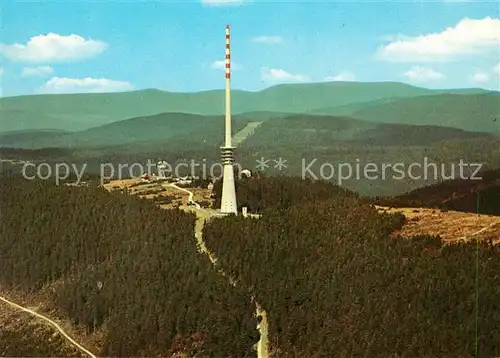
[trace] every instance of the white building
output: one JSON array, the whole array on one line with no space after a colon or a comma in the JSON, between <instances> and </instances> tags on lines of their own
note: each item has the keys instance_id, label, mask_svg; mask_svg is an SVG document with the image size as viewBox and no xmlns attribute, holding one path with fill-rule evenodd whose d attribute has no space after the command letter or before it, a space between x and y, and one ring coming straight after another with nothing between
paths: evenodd
<instances>
[{"instance_id":1,"label":"white building","mask_svg":"<svg viewBox=\"0 0 500 358\"><path fill-rule=\"evenodd\" d=\"M166 178L168 163L165 161L160 161L157 163L158 177L161 179L166 179L167 177Z\"/></svg>"}]
</instances>

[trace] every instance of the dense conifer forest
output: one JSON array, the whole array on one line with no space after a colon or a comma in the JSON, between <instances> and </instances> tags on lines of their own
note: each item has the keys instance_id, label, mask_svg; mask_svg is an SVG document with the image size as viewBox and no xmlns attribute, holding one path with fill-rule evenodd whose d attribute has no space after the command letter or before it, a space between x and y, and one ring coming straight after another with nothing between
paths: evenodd
<instances>
[{"instance_id":1,"label":"dense conifer forest","mask_svg":"<svg viewBox=\"0 0 500 358\"><path fill-rule=\"evenodd\" d=\"M396 207L415 207L419 206L424 207L432 207L444 209L493 215L500 215L500 169L486 170L478 173L477 177L482 178L477 180L467 180L459 179L444 181L436 185L426 186L396 197L384 198L375 198L374 201L380 204L390 205Z\"/></svg>"},{"instance_id":2,"label":"dense conifer forest","mask_svg":"<svg viewBox=\"0 0 500 358\"><path fill-rule=\"evenodd\" d=\"M95 330L106 332L101 356L170 356L177 351L198 357L253 357L255 353L252 347L258 340L254 308L248 297L253 294L268 314L271 357L471 357L494 357L500 355L500 318L498 307L500 300L500 248L489 243L477 244L443 245L438 237L401 238L393 234L406 222L403 215L378 213L368 199L328 183L290 178L251 178L236 181L239 204L263 215L260 219L230 217L208 220L203 231L208 247L214 251L222 268L237 279L236 289L213 268L207 258L197 252L194 236L195 215L177 210L160 210L153 202L116 191L110 193L99 187L72 187L41 181L25 181L12 174L0 178L1 219L0 226L0 285L16 291L33 292L51 292L52 308L91 334ZM220 198L219 181L214 188Z\"/></svg>"},{"instance_id":3,"label":"dense conifer forest","mask_svg":"<svg viewBox=\"0 0 500 358\"><path fill-rule=\"evenodd\" d=\"M53 305L64 315L71 318L74 324L86 326L88 333L105 325L107 333L102 356L169 356L174 352L202 353L206 356L250 357L253 353L252 346L258 339L253 309L246 292L239 292L214 270L206 257L197 252L193 234L195 215L175 210L161 210L150 202L118 193L109 193L102 188L57 186L44 181L27 181L16 178L2 178L0 185L2 216L0 224L0 283L13 289L33 292L50 285L54 288ZM97 285L99 281L104 283L100 291Z\"/></svg>"},{"instance_id":4,"label":"dense conifer forest","mask_svg":"<svg viewBox=\"0 0 500 358\"><path fill-rule=\"evenodd\" d=\"M256 177L237 179L235 183L238 205L241 207L246 206L250 212L259 213L265 209L270 210L287 208L295 204L320 201L330 198L341 197L354 197L359 198L359 195L353 192L334 185L326 181L314 181L310 179L306 179L302 180L296 177L266 177L259 172ZM213 192L216 194L213 207L219 209L222 190L222 181L215 181Z\"/></svg>"},{"instance_id":5,"label":"dense conifer forest","mask_svg":"<svg viewBox=\"0 0 500 358\"><path fill-rule=\"evenodd\" d=\"M244 286L254 291L268 315L272 347L277 357L354 357L358 356L383 357L468 357L472 356L491 357L500 355L500 316L497 306L500 301L500 248L487 243L477 245L473 243L444 246L439 238L423 236L408 238L395 237L391 234L405 222L403 216L378 213L373 206L351 193L336 188L329 193L325 190L328 184L300 182L292 179L281 180L269 178L265 180L239 182L239 194L243 204L250 192L249 206L263 214L260 219L227 218L210 221L205 227L204 238L227 272L231 273Z\"/></svg>"},{"instance_id":6,"label":"dense conifer forest","mask_svg":"<svg viewBox=\"0 0 500 358\"><path fill-rule=\"evenodd\" d=\"M428 129L421 131L422 127L418 127L417 133L406 133L406 138L411 137L408 141L393 132L380 132L388 136L385 143L378 144L363 140L347 141L333 139L333 132L318 130L311 131L306 128L313 123L301 124L301 121L292 121L298 128L288 128L294 135L290 137L284 134L289 132L285 126L276 136L276 131L262 132L263 127L259 127L259 134L253 135L243 142L236 153L236 163L243 168L252 169L256 168L256 160L263 158L271 159L270 166L264 170L269 175L283 175L314 179L322 177L342 186L366 196L393 196L400 195L427 185L433 185L445 175L448 179L453 165L457 165L462 160L466 163L482 163L482 169L500 168L500 138L444 139L429 145L415 142L426 142L429 138ZM36 163L45 162L54 166L58 163L69 163L80 169L85 165L85 173L101 175L103 163L113 163L116 178L127 178L131 175L136 177L142 174L137 167L132 172L128 166L119 171L120 165L140 164L145 168L148 162L156 163L161 159L173 166L193 160L199 165L193 168L196 176L203 176L201 167L205 161L208 169L213 163L220 163L220 154L214 148L218 139L212 138L206 142L195 141L196 135L188 138L173 139L163 143L149 142L90 148L44 148L32 150L28 149L0 147L0 157L15 160L28 160ZM402 180L392 177L395 173L388 169L384 180L382 167L387 164L404 163L407 170L410 163L423 165L424 158L440 167L438 178L434 179L434 170L430 170L427 179L422 168L413 173L421 179ZM360 178L356 178L355 168L350 179L339 180L340 169L336 167L343 163L349 163L354 167L358 160L362 167L370 162L379 168L376 180L367 179L362 172ZM271 164L278 154L286 160L286 168L278 169ZM325 169L324 177L320 170L322 164L330 164L335 167L335 174ZM320 120L321 127L327 123L335 128L335 122ZM21 171L22 165L8 165L14 170ZM180 175L190 174L191 168L184 170L183 166ZM465 173L471 175L474 168L466 168ZM213 175L218 175L220 171L216 164ZM310 166L311 172L304 169L312 163L314 157L314 164ZM0 169L9 164L0 162ZM458 177L458 169L455 169L454 176ZM405 178L409 179L409 173L405 173Z\"/></svg>"}]
</instances>

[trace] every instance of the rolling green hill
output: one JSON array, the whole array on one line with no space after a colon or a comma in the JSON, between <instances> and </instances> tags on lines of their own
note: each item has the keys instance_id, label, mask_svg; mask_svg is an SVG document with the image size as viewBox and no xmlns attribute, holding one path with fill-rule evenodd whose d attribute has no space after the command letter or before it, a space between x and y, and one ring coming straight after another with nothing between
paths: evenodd
<instances>
[{"instance_id":1,"label":"rolling green hill","mask_svg":"<svg viewBox=\"0 0 500 358\"><path fill-rule=\"evenodd\" d=\"M178 93L155 90L143 90L119 93L102 93L80 94L36 95L0 98L0 131L43 129L51 128L72 131L79 131L129 118L153 115L168 112L190 113L204 115L216 115L224 113L224 90L217 90L194 93ZM302 113L317 109L343 106L379 100L385 98L403 98L444 93L481 93L486 91L477 89L463 90L432 90L394 82L375 82L371 83L351 82L326 82L307 84L287 84L275 86L256 92L232 90L232 107L233 113L257 112Z\"/></svg>"},{"instance_id":2,"label":"rolling green hill","mask_svg":"<svg viewBox=\"0 0 500 358\"><path fill-rule=\"evenodd\" d=\"M500 122L493 120L500 117L500 93L488 93L483 94L458 95L454 94L444 94L401 99L381 104L365 106L351 112L351 116L375 122L420 125L430 125L459 128L464 130L500 133Z\"/></svg>"},{"instance_id":3,"label":"rolling green hill","mask_svg":"<svg viewBox=\"0 0 500 358\"><path fill-rule=\"evenodd\" d=\"M363 132L361 135L355 136L349 142L354 143L387 146L404 146L427 145L438 142L461 139L483 138L485 139L491 137L489 134L482 132L472 132L454 128L442 127L435 125L412 125L384 123L380 123L374 127Z\"/></svg>"},{"instance_id":4,"label":"rolling green hill","mask_svg":"<svg viewBox=\"0 0 500 358\"><path fill-rule=\"evenodd\" d=\"M445 93L462 94L469 94L484 93L488 91L480 89L462 89L434 90L417 87L406 84L394 82L373 82L369 83L359 82L325 82L321 83L291 84L284 84L272 87L256 93L263 97L259 99L259 106L264 106L268 110L280 112L286 112L305 113L312 110L328 107L333 107L344 106L359 103L363 103L385 99L391 99L404 98ZM249 108L245 108L244 113L252 110Z\"/></svg>"},{"instance_id":5,"label":"rolling green hill","mask_svg":"<svg viewBox=\"0 0 500 358\"><path fill-rule=\"evenodd\" d=\"M317 109L310 110L304 113L307 113L305 114L325 115L346 116L350 116L357 111L364 108L380 105L384 104L391 103L398 100L398 98L388 97L365 102L358 102L345 105L329 107Z\"/></svg>"},{"instance_id":6,"label":"rolling green hill","mask_svg":"<svg viewBox=\"0 0 500 358\"><path fill-rule=\"evenodd\" d=\"M151 146L148 142L155 144L172 140L189 142L194 145L206 143L216 146L221 143L224 129L224 116L205 116L182 113L164 113L157 115L133 118L108 124L77 132L47 131L24 131L0 133L0 146L8 147L37 148L49 147L82 148L110 147L120 145L129 146L140 143ZM250 119L240 116L235 116L233 122L233 130L237 131L243 128Z\"/></svg>"},{"instance_id":7,"label":"rolling green hill","mask_svg":"<svg viewBox=\"0 0 500 358\"><path fill-rule=\"evenodd\" d=\"M347 143L351 145L402 146L416 146L427 145L438 142L458 139L489 138L492 134L481 132L470 132L459 129L435 126L425 126L384 123L376 123L347 117L310 115L294 115L286 117L267 120L258 127L255 134L244 143L244 147L264 147L287 148L291 150L298 147L308 146L312 148L332 148L343 143Z\"/></svg>"},{"instance_id":8,"label":"rolling green hill","mask_svg":"<svg viewBox=\"0 0 500 358\"><path fill-rule=\"evenodd\" d=\"M4 99L0 98L0 132L31 131L42 130L46 130L54 128L60 130L72 130L75 126L73 125L74 119L69 115L57 115L44 110L36 111L37 110L23 109L22 107L9 109L5 104L10 104L7 98ZM89 118L85 119L89 123L93 123Z\"/></svg>"},{"instance_id":9,"label":"rolling green hill","mask_svg":"<svg viewBox=\"0 0 500 358\"><path fill-rule=\"evenodd\" d=\"M263 170L266 176L282 175L312 178L317 175L368 196L398 195L423 186L437 183L432 174L416 180L406 175L403 179L394 178L395 171L382 169L384 165L402 163L405 169L413 162L423 166L426 159L430 163L436 163L441 168L445 165L445 172L438 175L449 175L451 163L481 163L484 169L500 168L500 137L486 133L468 132L449 128L379 124L338 117L313 117L295 116L290 118L270 119L257 128L255 134L239 145L235 152L236 162L244 168L256 169L256 161L261 158L270 159L269 166ZM134 142L123 142L115 144L104 135L99 139L100 147L82 148L60 148L35 150L0 148L0 158L56 163L65 162L78 167L86 166L86 173L100 174L102 163L112 163L116 166L123 164L138 163L146 164L148 160L165 160L173 165L192 160L200 164L206 161L208 167L213 163L220 163L219 146L222 140L220 119L213 127L200 132L190 132L179 133L174 137L143 141L139 137L146 133L147 126L142 126L143 134L137 133ZM364 164L377 165L376 180L367 179L363 173L358 179L354 176L350 179L339 181L339 176L346 171L339 167L344 163L351 164L354 169L358 162L363 169ZM136 118L125 125L132 129L140 128L143 118ZM280 157L286 160L286 168L279 170L272 162ZM414 175L422 175L421 167L416 169ZM14 170L20 170L20 165L14 167L4 164ZM311 172L303 170L310 165ZM109 133L108 127L103 133ZM322 165L326 165L322 174Z\"/></svg>"},{"instance_id":10,"label":"rolling green hill","mask_svg":"<svg viewBox=\"0 0 500 358\"><path fill-rule=\"evenodd\" d=\"M0 147L15 147L22 146L31 147L31 143L35 143L49 140L49 141L59 137L62 135L70 133L62 130L28 130L22 131L14 131L0 132Z\"/></svg>"},{"instance_id":11,"label":"rolling green hill","mask_svg":"<svg viewBox=\"0 0 500 358\"><path fill-rule=\"evenodd\" d=\"M292 151L296 148L304 146L330 148L343 142L347 142L351 144L387 146L406 145L410 146L425 145L445 140L487 137L487 133L466 131L458 129L435 126L420 126L373 122L346 117L297 114L290 115L271 112L255 112L233 116L233 135L243 128L249 121L264 121L257 129L257 133L249 137L243 147L278 148L285 148ZM114 146L124 146L135 150L139 144L145 147L176 143L176 147L189 145L194 149L209 146L215 148L221 144L224 127L223 116L206 116L183 113L165 113L157 115L133 118L115 122L78 132L66 132L57 130L20 131L0 133L0 146L18 148L36 148L53 147L76 148L110 148Z\"/></svg>"}]
</instances>

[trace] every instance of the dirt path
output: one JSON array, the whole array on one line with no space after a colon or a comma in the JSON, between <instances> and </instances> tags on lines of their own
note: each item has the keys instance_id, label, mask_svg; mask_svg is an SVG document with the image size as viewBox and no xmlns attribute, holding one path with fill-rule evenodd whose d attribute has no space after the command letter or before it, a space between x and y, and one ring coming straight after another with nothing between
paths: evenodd
<instances>
[{"instance_id":1,"label":"dirt path","mask_svg":"<svg viewBox=\"0 0 500 358\"><path fill-rule=\"evenodd\" d=\"M79 350L87 355L92 358L98 358L94 354L89 351L79 344L73 339L55 322L47 317L32 310L28 308L24 307L9 300L4 297L0 296L0 301L2 301L8 305L22 311L26 312L39 318L45 321L51 325L58 330L63 337Z\"/></svg>"},{"instance_id":2,"label":"dirt path","mask_svg":"<svg viewBox=\"0 0 500 358\"><path fill-rule=\"evenodd\" d=\"M190 191L184 188L178 187L176 184L172 183L171 184L167 185L176 189L184 192L188 194L188 203L193 203L196 207L197 209L201 209L201 206L193 200L194 194Z\"/></svg>"},{"instance_id":3,"label":"dirt path","mask_svg":"<svg viewBox=\"0 0 500 358\"><path fill-rule=\"evenodd\" d=\"M259 358L269 358L268 344L269 346L268 339L268 323L267 312L261 307L259 303L255 301L257 317L262 317L261 322L257 326L258 331L259 329L260 335L260 339L257 345L257 354Z\"/></svg>"},{"instance_id":4,"label":"dirt path","mask_svg":"<svg viewBox=\"0 0 500 358\"><path fill-rule=\"evenodd\" d=\"M195 203L197 210L195 211L197 216L195 227L195 237L199 251L207 255L214 266L223 277L227 278L232 286L236 287L236 281L218 266L217 259L215 255L207 248L203 238L203 228L206 221L215 216L215 214L209 210L202 210L199 205ZM268 337L268 324L267 313L253 297L251 297L251 302L255 304L256 308L256 316L261 318L259 323L256 327L260 334L260 339L256 346L258 358L269 358ZM189 200L192 201L193 194L188 190L172 185L171 186L189 194Z\"/></svg>"}]
</instances>

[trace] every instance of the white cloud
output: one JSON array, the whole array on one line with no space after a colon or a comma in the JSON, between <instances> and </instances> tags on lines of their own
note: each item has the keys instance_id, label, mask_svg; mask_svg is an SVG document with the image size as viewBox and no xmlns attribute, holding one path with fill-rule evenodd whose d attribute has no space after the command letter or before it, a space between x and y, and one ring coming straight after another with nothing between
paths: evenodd
<instances>
[{"instance_id":1,"label":"white cloud","mask_svg":"<svg viewBox=\"0 0 500 358\"><path fill-rule=\"evenodd\" d=\"M500 62L498 62L493 68L493 70L495 73L500 74Z\"/></svg>"},{"instance_id":2,"label":"white cloud","mask_svg":"<svg viewBox=\"0 0 500 358\"><path fill-rule=\"evenodd\" d=\"M21 75L22 77L37 76L48 76L52 74L53 72L53 68L49 66L39 66L37 67L26 67L22 69Z\"/></svg>"},{"instance_id":3,"label":"white cloud","mask_svg":"<svg viewBox=\"0 0 500 358\"><path fill-rule=\"evenodd\" d=\"M33 62L56 62L77 60L90 58L102 52L107 48L107 44L99 40L85 39L83 37L73 34L68 36L64 36L53 33L45 35L40 35L32 37L26 44L14 44L10 45L0 44L0 52L7 58L14 61Z\"/></svg>"},{"instance_id":4,"label":"white cloud","mask_svg":"<svg viewBox=\"0 0 500 358\"><path fill-rule=\"evenodd\" d=\"M394 34L390 35L385 35L377 37L378 39L379 40L385 42L391 42L407 40L412 39L412 38L413 37L402 34Z\"/></svg>"},{"instance_id":5,"label":"white cloud","mask_svg":"<svg viewBox=\"0 0 500 358\"><path fill-rule=\"evenodd\" d=\"M223 60L217 60L213 62L212 61L211 68L215 69L219 69L221 70L225 69L225 61Z\"/></svg>"},{"instance_id":6,"label":"white cloud","mask_svg":"<svg viewBox=\"0 0 500 358\"><path fill-rule=\"evenodd\" d=\"M249 1L245 0L201 0L201 3L208 6L228 6L241 5Z\"/></svg>"},{"instance_id":7,"label":"white cloud","mask_svg":"<svg viewBox=\"0 0 500 358\"><path fill-rule=\"evenodd\" d=\"M221 70L225 70L225 60L217 60L213 62L212 63L210 66L211 68ZM240 70L241 68L242 67L238 64L232 61L231 62L231 70Z\"/></svg>"},{"instance_id":8,"label":"white cloud","mask_svg":"<svg viewBox=\"0 0 500 358\"><path fill-rule=\"evenodd\" d=\"M298 74L292 74L282 69L274 69L262 68L262 80L266 82L305 82L309 81L309 77L304 75Z\"/></svg>"},{"instance_id":9,"label":"white cloud","mask_svg":"<svg viewBox=\"0 0 500 358\"><path fill-rule=\"evenodd\" d=\"M443 79L445 75L432 69L418 66L414 66L406 72L404 74L408 79L414 82L419 82L421 83L426 82Z\"/></svg>"},{"instance_id":10,"label":"white cloud","mask_svg":"<svg viewBox=\"0 0 500 358\"><path fill-rule=\"evenodd\" d=\"M47 93L82 93L114 92L127 91L133 89L133 87L129 82L123 81L119 81L103 78L93 78L89 77L85 78L66 78L54 77L49 80L40 88L40 92Z\"/></svg>"},{"instance_id":11,"label":"white cloud","mask_svg":"<svg viewBox=\"0 0 500 358\"><path fill-rule=\"evenodd\" d=\"M489 74L485 72L480 71L475 73L472 76L472 81L478 83L485 83L490 81L490 76Z\"/></svg>"},{"instance_id":12,"label":"white cloud","mask_svg":"<svg viewBox=\"0 0 500 358\"><path fill-rule=\"evenodd\" d=\"M355 81L356 78L354 73L350 72L342 72L334 76L329 76L325 78L325 81Z\"/></svg>"},{"instance_id":13,"label":"white cloud","mask_svg":"<svg viewBox=\"0 0 500 358\"><path fill-rule=\"evenodd\" d=\"M395 40L386 45L379 48L376 57L382 60L397 62L416 62L449 61L456 60L467 55L475 55L497 50L500 43L500 19L496 19L489 17L482 19L473 19L465 18L460 21L453 27L449 27L441 32L428 34L410 38Z\"/></svg>"},{"instance_id":14,"label":"white cloud","mask_svg":"<svg viewBox=\"0 0 500 358\"><path fill-rule=\"evenodd\" d=\"M270 44L277 44L282 43L284 42L282 37L278 36L257 36L252 39L253 42L263 43Z\"/></svg>"}]
</instances>

